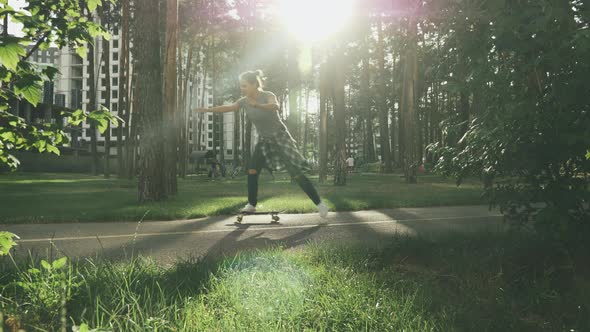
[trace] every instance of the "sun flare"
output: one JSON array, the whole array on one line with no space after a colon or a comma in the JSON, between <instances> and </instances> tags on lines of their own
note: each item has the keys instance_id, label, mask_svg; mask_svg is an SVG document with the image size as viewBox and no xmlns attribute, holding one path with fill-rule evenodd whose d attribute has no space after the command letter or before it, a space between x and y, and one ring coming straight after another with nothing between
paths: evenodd
<instances>
[{"instance_id":1,"label":"sun flare","mask_svg":"<svg viewBox=\"0 0 590 332\"><path fill-rule=\"evenodd\" d=\"M353 5L353 0L280 0L280 16L289 31L301 41L310 42L320 41L340 30L346 25L352 15Z\"/></svg>"}]
</instances>

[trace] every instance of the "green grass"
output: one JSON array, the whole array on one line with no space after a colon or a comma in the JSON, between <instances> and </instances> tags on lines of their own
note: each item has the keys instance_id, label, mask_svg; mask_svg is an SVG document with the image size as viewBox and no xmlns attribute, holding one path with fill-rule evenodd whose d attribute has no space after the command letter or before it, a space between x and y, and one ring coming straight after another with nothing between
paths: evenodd
<instances>
[{"instance_id":1,"label":"green grass","mask_svg":"<svg viewBox=\"0 0 590 332\"><path fill-rule=\"evenodd\" d=\"M563 247L526 235L504 234L453 235L435 239L396 237L386 249L370 250L359 247L339 247L326 244L311 244L299 250L274 249L250 252L219 260L184 261L167 268L142 258L116 263L99 260L79 262L51 272L34 263L39 272L27 272L32 263L13 264L7 260L0 264L0 301L4 315L17 319L32 330L57 330L62 323L87 323L90 327L119 331L588 331L590 327L590 275L588 250L569 255Z\"/></svg>"},{"instance_id":2,"label":"green grass","mask_svg":"<svg viewBox=\"0 0 590 332\"><path fill-rule=\"evenodd\" d=\"M16 173L0 175L0 223L32 223L110 221L139 221L145 214L145 220L168 220L232 214L246 203L247 194L245 177L236 180L210 181L205 177L191 177L179 181L179 195L162 202L137 204L137 182L83 175L61 174L38 174ZM453 181L434 176L422 176L417 185L407 185L399 175L360 175L356 174L350 178L347 187L338 187L328 184L318 186L318 191L330 209L341 211L387 208L483 204L481 184L469 181L458 188ZM259 202L263 209L275 209L292 213L315 212L315 207L297 185L291 183L287 177L280 174L274 182L263 172L259 194ZM316 184L318 178L311 178Z\"/></svg>"}]
</instances>

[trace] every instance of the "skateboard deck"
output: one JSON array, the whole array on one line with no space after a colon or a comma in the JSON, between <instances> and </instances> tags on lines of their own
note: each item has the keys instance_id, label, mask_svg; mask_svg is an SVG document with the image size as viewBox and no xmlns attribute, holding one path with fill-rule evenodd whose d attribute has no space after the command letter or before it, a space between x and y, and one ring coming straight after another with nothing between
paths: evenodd
<instances>
[{"instance_id":1,"label":"skateboard deck","mask_svg":"<svg viewBox=\"0 0 590 332\"><path fill-rule=\"evenodd\" d=\"M241 224L242 220L243 220L244 216L255 215L270 215L271 217L271 223L277 223L280 219L279 214L282 212L278 211L262 211L260 212L239 212L236 217L236 224Z\"/></svg>"}]
</instances>

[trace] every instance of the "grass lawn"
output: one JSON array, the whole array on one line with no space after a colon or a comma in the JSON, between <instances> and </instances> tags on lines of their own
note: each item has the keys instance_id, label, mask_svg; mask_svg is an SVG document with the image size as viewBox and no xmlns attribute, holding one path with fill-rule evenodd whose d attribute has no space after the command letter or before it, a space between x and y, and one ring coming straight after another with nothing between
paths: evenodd
<instances>
[{"instance_id":1,"label":"grass lawn","mask_svg":"<svg viewBox=\"0 0 590 332\"><path fill-rule=\"evenodd\" d=\"M397 237L385 250L369 250L358 247L336 247L325 244L311 244L296 250L277 249L251 252L224 259L180 262L168 268L146 259L115 263L99 260L68 263L62 267L44 268L42 264L14 263L7 258L0 260L0 309L11 323L20 322L27 330L56 331L60 326L85 323L99 331L533 331L590 331L590 256L587 250L568 254L563 247L523 234L502 233L498 234L450 235L435 239Z\"/></svg>"},{"instance_id":2,"label":"grass lawn","mask_svg":"<svg viewBox=\"0 0 590 332\"><path fill-rule=\"evenodd\" d=\"M210 181L205 177L189 177L185 180L179 179L179 195L162 202L137 204L137 183L133 181L69 174L37 174L15 173L0 175L0 223L12 224L23 223L114 221L138 221L145 216L144 220L165 220L195 218L207 216L232 214L245 205L247 198L246 179ZM399 175L366 175L354 174L346 187L336 187L330 184L320 185L318 189L323 199L331 209L341 211L385 208L483 204L481 184L477 182L468 182L459 187L451 180L435 176L421 176L417 185L408 185ZM263 172L259 193L259 203L263 209L274 209L291 213L315 212L315 207L298 186L290 183L289 178L279 173L275 182ZM316 184L318 178L311 178Z\"/></svg>"}]
</instances>

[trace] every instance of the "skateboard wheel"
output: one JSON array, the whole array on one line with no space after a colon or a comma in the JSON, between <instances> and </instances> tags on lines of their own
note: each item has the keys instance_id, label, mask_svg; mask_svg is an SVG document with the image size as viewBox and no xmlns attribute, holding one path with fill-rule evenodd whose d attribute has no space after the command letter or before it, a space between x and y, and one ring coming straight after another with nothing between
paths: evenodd
<instances>
[{"instance_id":1,"label":"skateboard wheel","mask_svg":"<svg viewBox=\"0 0 590 332\"><path fill-rule=\"evenodd\" d=\"M272 219L272 221L276 223L277 222L280 220L280 217L276 216L273 216Z\"/></svg>"},{"instance_id":2,"label":"skateboard wheel","mask_svg":"<svg viewBox=\"0 0 590 332\"><path fill-rule=\"evenodd\" d=\"M242 216L238 216L237 219L237 223L241 223L243 219L243 217Z\"/></svg>"}]
</instances>

